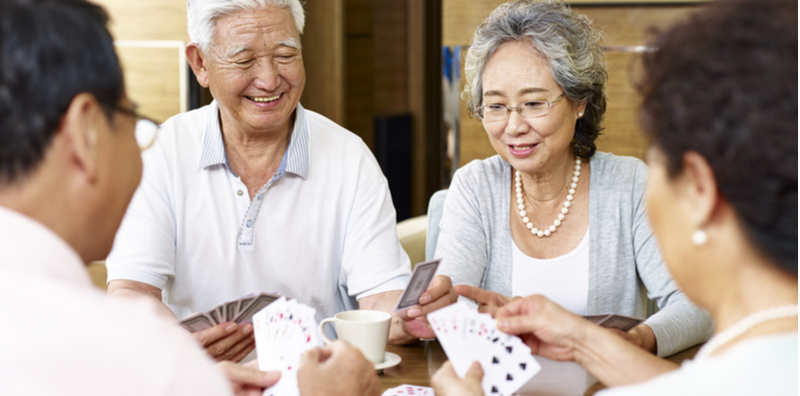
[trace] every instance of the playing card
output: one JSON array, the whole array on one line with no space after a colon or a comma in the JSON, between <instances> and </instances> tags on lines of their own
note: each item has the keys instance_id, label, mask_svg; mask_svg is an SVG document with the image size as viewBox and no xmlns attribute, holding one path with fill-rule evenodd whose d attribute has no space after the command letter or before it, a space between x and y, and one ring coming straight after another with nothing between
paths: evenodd
<instances>
[{"instance_id":1,"label":"playing card","mask_svg":"<svg viewBox=\"0 0 800 396\"><path fill-rule=\"evenodd\" d=\"M626 332L639 324L643 322L643 320L638 318L615 314L613 314L598 324L601 326L607 328L617 329Z\"/></svg>"},{"instance_id":2,"label":"playing card","mask_svg":"<svg viewBox=\"0 0 800 396\"><path fill-rule=\"evenodd\" d=\"M204 313L196 313L180 321L179 324L187 330L192 333L206 329L214 326L213 320Z\"/></svg>"},{"instance_id":3,"label":"playing card","mask_svg":"<svg viewBox=\"0 0 800 396\"><path fill-rule=\"evenodd\" d=\"M482 386L485 395L511 395L542 369L530 354L530 349L517 337L503 333L497 329L495 320L488 314L481 314L469 308L468 304L457 303L429 314L428 319L441 344L458 375L463 378L473 361L479 361L484 371Z\"/></svg>"},{"instance_id":4,"label":"playing card","mask_svg":"<svg viewBox=\"0 0 800 396\"><path fill-rule=\"evenodd\" d=\"M261 293L249 302L250 303L242 309L234 319L234 321L238 324L246 323L251 321L254 314L269 305L280 297L276 295L267 293Z\"/></svg>"},{"instance_id":5,"label":"playing card","mask_svg":"<svg viewBox=\"0 0 800 396\"><path fill-rule=\"evenodd\" d=\"M588 315L582 316L583 318L588 320L595 324L598 324L609 317L611 315L607 314L602 314L604 315Z\"/></svg>"},{"instance_id":6,"label":"playing card","mask_svg":"<svg viewBox=\"0 0 800 396\"><path fill-rule=\"evenodd\" d=\"M431 261L418 263L415 267L408 285L401 296L395 309L396 312L419 304L419 298L427 289L434 276L439 264L442 259L440 258Z\"/></svg>"},{"instance_id":7,"label":"playing card","mask_svg":"<svg viewBox=\"0 0 800 396\"><path fill-rule=\"evenodd\" d=\"M432 388L414 385L405 384L394 388L387 389L381 396L434 396L434 392Z\"/></svg>"},{"instance_id":8,"label":"playing card","mask_svg":"<svg viewBox=\"0 0 800 396\"><path fill-rule=\"evenodd\" d=\"M276 396L297 395L298 391L296 373L302 353L312 348L321 346L321 339L318 333L318 328L315 318L316 311L312 308L299 303L295 300L287 300L284 296L276 300L252 316L259 367L263 371L280 370L282 375L278 383L264 392L265 396Z\"/></svg>"}]
</instances>

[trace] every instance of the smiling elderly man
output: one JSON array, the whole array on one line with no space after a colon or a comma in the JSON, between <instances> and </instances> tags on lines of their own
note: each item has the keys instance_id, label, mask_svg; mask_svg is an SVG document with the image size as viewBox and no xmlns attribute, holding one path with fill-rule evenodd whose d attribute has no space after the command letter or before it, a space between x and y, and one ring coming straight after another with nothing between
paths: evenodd
<instances>
[{"instance_id":1,"label":"smiling elderly man","mask_svg":"<svg viewBox=\"0 0 800 396\"><path fill-rule=\"evenodd\" d=\"M162 300L178 319L210 308L252 292L270 292L294 298L317 309L318 320L348 309L380 309L391 313L410 275L409 259L397 240L395 214L386 181L368 147L355 135L322 116L298 104L306 81L300 40L305 14L298 0L188 0L189 33L192 41L185 53L201 85L209 87L215 101L206 107L173 117L164 123L155 146L145 154L144 179L127 213L107 262L110 295L147 295ZM423 305L393 316L389 342L396 344L434 335L423 319L425 314L457 300L449 278L437 276L421 299ZM224 323L194 334L214 358L239 361L253 349L252 325Z\"/></svg>"}]
</instances>

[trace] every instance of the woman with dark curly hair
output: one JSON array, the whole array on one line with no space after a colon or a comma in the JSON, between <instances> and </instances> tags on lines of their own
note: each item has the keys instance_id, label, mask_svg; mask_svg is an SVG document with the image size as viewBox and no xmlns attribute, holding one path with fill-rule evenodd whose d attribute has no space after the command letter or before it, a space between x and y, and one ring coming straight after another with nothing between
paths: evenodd
<instances>
[{"instance_id":1,"label":"woman with dark curly hair","mask_svg":"<svg viewBox=\"0 0 800 396\"><path fill-rule=\"evenodd\" d=\"M709 311L716 324L715 334L690 361L680 367L646 353L562 308L539 294L512 302L498 312L498 328L521 337L536 354L559 360L575 360L607 386L626 386L601 393L607 395L798 395L798 217L797 186L798 164L797 26L798 3L791 0L716 1L704 10L659 36L654 44L656 51L645 56L645 77L641 84L643 125L652 141L648 156L650 172L647 190L647 208L656 238L663 249L668 268L688 297ZM464 381L456 378L449 364L432 378L437 396L480 394L480 370L475 367Z\"/></svg>"},{"instance_id":2,"label":"woman with dark curly hair","mask_svg":"<svg viewBox=\"0 0 800 396\"><path fill-rule=\"evenodd\" d=\"M630 341L663 357L705 341L712 331L708 315L688 301L669 276L645 215L643 198L648 170L641 160L596 151L595 143L606 106L604 89L607 77L601 40L585 16L579 16L561 2L518 1L501 5L478 27L465 60L466 87L463 95L470 110L480 119L498 156L466 165L457 171L446 197L435 256L443 258L439 272L451 277L458 293L479 303L481 311L492 312L509 301L511 296L543 294L579 315L620 314L643 318L648 315L645 293L661 310L627 333L618 332Z\"/></svg>"}]
</instances>

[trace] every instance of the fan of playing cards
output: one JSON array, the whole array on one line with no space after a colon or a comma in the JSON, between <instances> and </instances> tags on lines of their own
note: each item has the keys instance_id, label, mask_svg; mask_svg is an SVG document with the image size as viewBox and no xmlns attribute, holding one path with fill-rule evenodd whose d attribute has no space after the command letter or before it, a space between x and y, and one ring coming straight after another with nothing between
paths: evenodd
<instances>
[{"instance_id":1,"label":"fan of playing cards","mask_svg":"<svg viewBox=\"0 0 800 396\"><path fill-rule=\"evenodd\" d=\"M297 379L297 370L302 354L309 349L322 346L315 317L315 309L292 300L281 297L253 316L253 322L259 368L263 371L280 370L282 374L279 382L265 391L262 396L274 396L299 395Z\"/></svg>"},{"instance_id":2,"label":"fan of playing cards","mask_svg":"<svg viewBox=\"0 0 800 396\"><path fill-rule=\"evenodd\" d=\"M497 329L496 322L490 315L479 313L464 302L460 302L430 313L427 317L456 373L463 378L473 361L479 361L484 371L482 386L486 395L511 395L540 371L541 367L531 355L531 350L517 337L503 333Z\"/></svg>"},{"instance_id":3,"label":"fan of playing cards","mask_svg":"<svg viewBox=\"0 0 800 396\"><path fill-rule=\"evenodd\" d=\"M387 389L381 396L435 396L434 392L432 388L414 385L405 384L394 388Z\"/></svg>"},{"instance_id":4,"label":"fan of playing cards","mask_svg":"<svg viewBox=\"0 0 800 396\"><path fill-rule=\"evenodd\" d=\"M193 333L199 331L209 328L221 323L232 322L239 324L250 322L254 314L262 309L280 297L276 295L267 293L261 293L258 295L252 294L221 304L214 308L206 312L198 312L180 321L179 324L187 330Z\"/></svg>"}]
</instances>

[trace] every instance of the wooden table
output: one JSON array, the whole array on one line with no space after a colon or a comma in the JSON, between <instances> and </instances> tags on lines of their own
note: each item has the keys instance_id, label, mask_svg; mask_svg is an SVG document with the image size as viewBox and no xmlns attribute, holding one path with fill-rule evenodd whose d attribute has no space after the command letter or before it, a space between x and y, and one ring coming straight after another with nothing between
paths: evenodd
<instances>
[{"instance_id":1,"label":"wooden table","mask_svg":"<svg viewBox=\"0 0 800 396\"><path fill-rule=\"evenodd\" d=\"M406 384L430 387L430 378L441 366L448 359L437 340L421 341L410 345L402 346L387 345L387 350L400 356L403 360L399 365L386 369L379 376L381 383L381 391ZM580 375L580 370L575 363L547 363L537 358L547 370L555 371L562 370L566 377ZM578 396L582 391L584 396L589 396L604 388L603 384L596 381L589 375L589 384L585 386L578 384ZM695 355L700 346L698 345L681 352L668 358L668 360L678 363L691 358ZM520 394L529 395L543 394L538 392L536 386ZM576 384L568 384L574 389ZM562 394L568 394L573 390L569 390ZM544 371L538 375L544 374Z\"/></svg>"}]
</instances>

